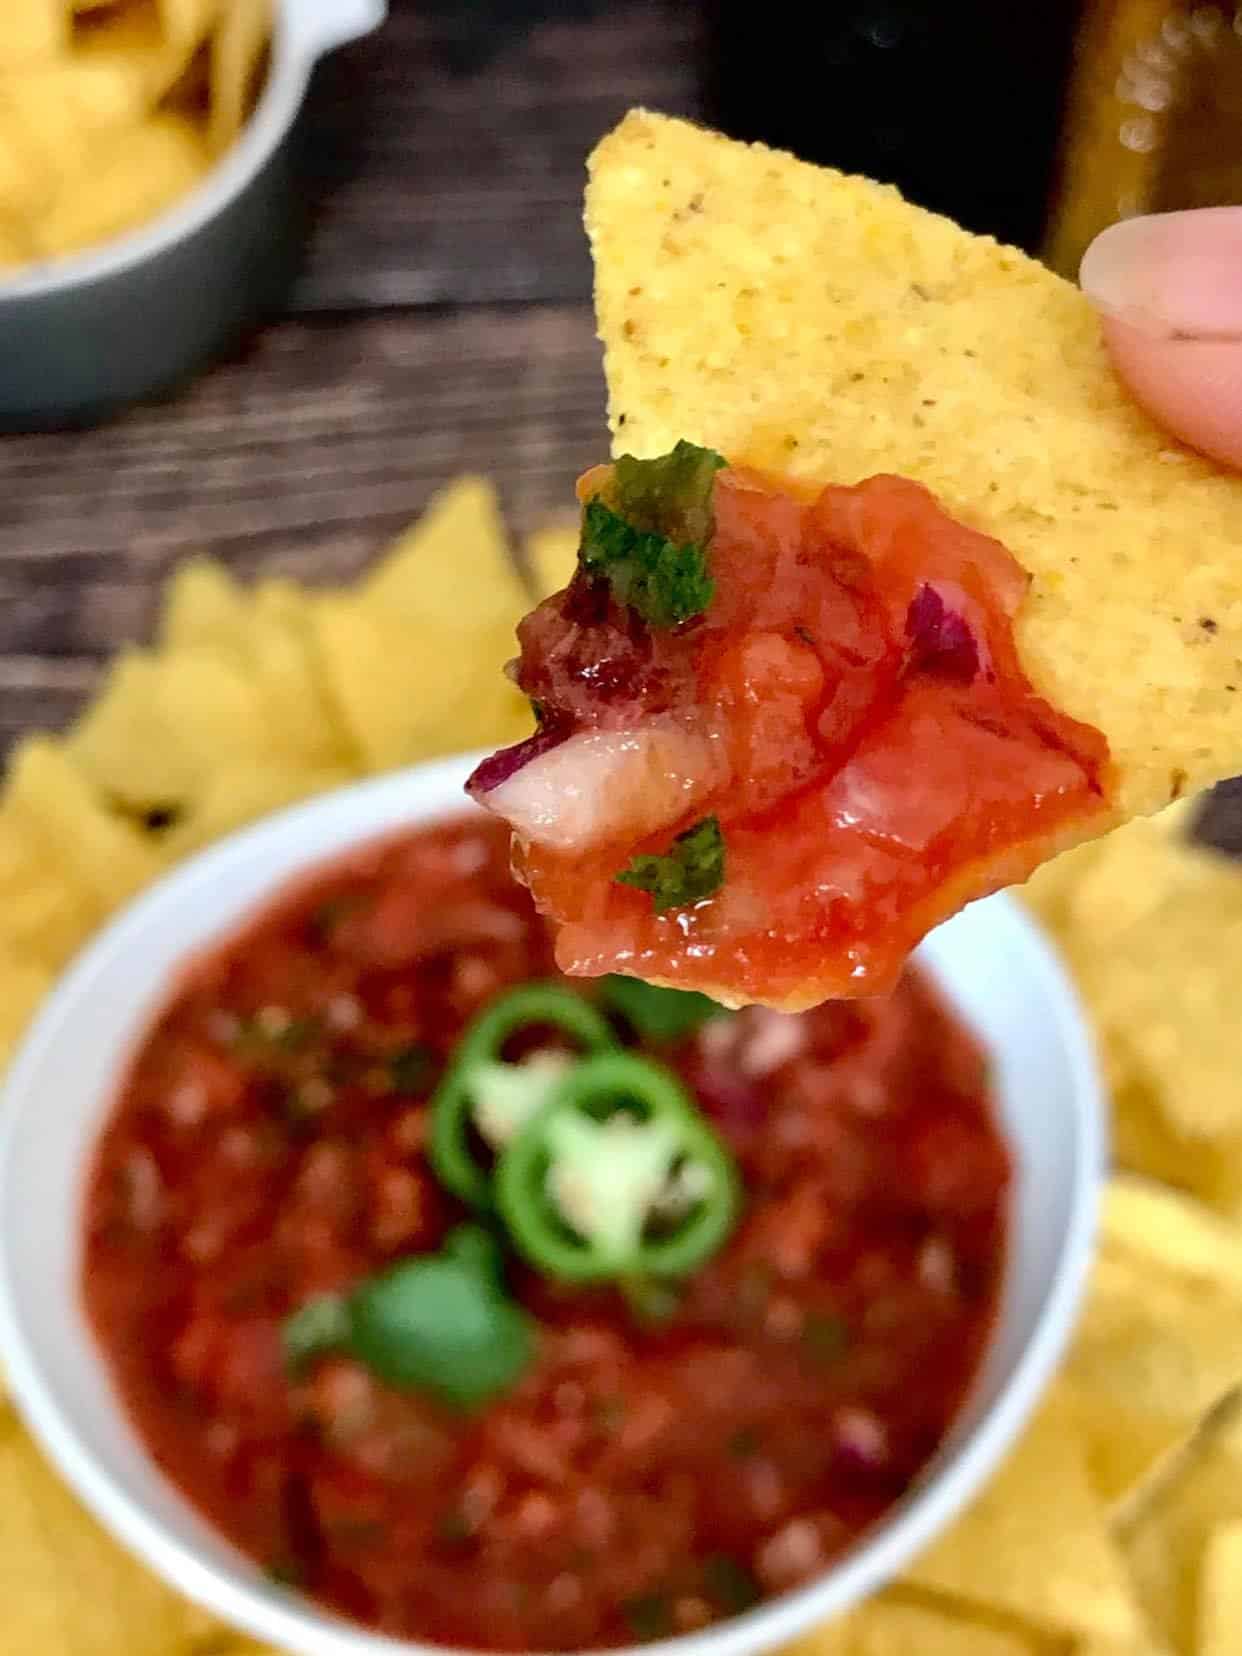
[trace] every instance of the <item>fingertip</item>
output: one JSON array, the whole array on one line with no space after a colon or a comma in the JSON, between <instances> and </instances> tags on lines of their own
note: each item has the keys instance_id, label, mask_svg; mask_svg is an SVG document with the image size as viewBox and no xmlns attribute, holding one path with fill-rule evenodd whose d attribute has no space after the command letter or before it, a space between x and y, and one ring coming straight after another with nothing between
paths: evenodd
<instances>
[{"instance_id":1,"label":"fingertip","mask_svg":"<svg viewBox=\"0 0 1242 1656\"><path fill-rule=\"evenodd\" d=\"M1158 424L1194 449L1230 467L1242 468L1242 342L1159 337L1111 317L1100 319L1106 344L1117 372L1135 399Z\"/></svg>"}]
</instances>

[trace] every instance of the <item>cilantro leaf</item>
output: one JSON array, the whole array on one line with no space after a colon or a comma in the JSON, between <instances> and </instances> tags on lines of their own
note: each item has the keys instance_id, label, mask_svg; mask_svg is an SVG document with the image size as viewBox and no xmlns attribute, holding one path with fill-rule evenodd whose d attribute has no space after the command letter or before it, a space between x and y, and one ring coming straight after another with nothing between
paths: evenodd
<instances>
[{"instance_id":1,"label":"cilantro leaf","mask_svg":"<svg viewBox=\"0 0 1242 1656\"><path fill-rule=\"evenodd\" d=\"M705 995L648 984L641 979L612 974L602 980L601 995L607 1008L621 1014L641 1038L657 1042L674 1041L692 1033L706 1021L728 1013L726 1009Z\"/></svg>"},{"instance_id":2,"label":"cilantro leaf","mask_svg":"<svg viewBox=\"0 0 1242 1656\"><path fill-rule=\"evenodd\" d=\"M614 466L615 504L620 515L636 529L658 533L679 544L705 545L713 530L712 502L715 473L727 465L722 455L682 440L667 454L653 459L641 460L629 455L620 456Z\"/></svg>"},{"instance_id":3,"label":"cilantro leaf","mask_svg":"<svg viewBox=\"0 0 1242 1656\"><path fill-rule=\"evenodd\" d=\"M650 893L656 912L689 905L714 894L723 883L725 872L725 844L718 818L711 815L677 836L666 855L645 854L634 857L628 866L614 876L615 881Z\"/></svg>"},{"instance_id":4,"label":"cilantro leaf","mask_svg":"<svg viewBox=\"0 0 1242 1656\"><path fill-rule=\"evenodd\" d=\"M712 500L715 473L726 463L720 455L682 441L669 454L649 461L623 455L616 463L607 501L599 495L586 505L579 554L580 567L587 573L607 580L617 601L635 610L652 627L673 627L705 611L715 587L709 572L707 550L713 529Z\"/></svg>"}]
</instances>

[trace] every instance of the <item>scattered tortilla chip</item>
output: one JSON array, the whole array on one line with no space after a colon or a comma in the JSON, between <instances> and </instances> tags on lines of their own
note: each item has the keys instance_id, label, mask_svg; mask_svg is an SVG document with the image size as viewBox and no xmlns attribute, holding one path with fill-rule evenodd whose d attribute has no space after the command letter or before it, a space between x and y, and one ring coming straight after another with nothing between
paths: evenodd
<instances>
[{"instance_id":1,"label":"scattered tortilla chip","mask_svg":"<svg viewBox=\"0 0 1242 1656\"><path fill-rule=\"evenodd\" d=\"M106 797L137 813L159 813L176 818L189 814L224 755L236 765L280 763L279 735L267 727L258 690L239 664L212 648L186 649L162 655L133 650L121 655L107 677L98 700L82 716L68 738L72 756Z\"/></svg>"},{"instance_id":2,"label":"scattered tortilla chip","mask_svg":"<svg viewBox=\"0 0 1242 1656\"><path fill-rule=\"evenodd\" d=\"M1180 1656L1195 1656L1206 1578L1206 1562L1211 1541L1222 1525L1242 1522L1242 1456L1208 1432L1182 1461L1176 1476L1159 1487L1148 1502L1122 1529L1121 1542L1141 1603L1154 1626ZM1242 1631L1235 1624L1230 1649L1238 1649Z\"/></svg>"},{"instance_id":3,"label":"scattered tortilla chip","mask_svg":"<svg viewBox=\"0 0 1242 1656\"><path fill-rule=\"evenodd\" d=\"M183 1647L188 1612L180 1599L107 1536L45 1464L36 1448L11 1419L0 1421L0 1559L3 1563L4 1602L3 1633L5 1651L17 1656L169 1656Z\"/></svg>"},{"instance_id":4,"label":"scattered tortilla chip","mask_svg":"<svg viewBox=\"0 0 1242 1656\"><path fill-rule=\"evenodd\" d=\"M24 739L11 757L2 805L26 824L37 842L43 846L52 865L69 871L82 888L95 898L102 914L111 910L153 879L159 864L149 844L133 823L109 809L70 757L64 745L44 736Z\"/></svg>"},{"instance_id":5,"label":"scattered tortilla chip","mask_svg":"<svg viewBox=\"0 0 1242 1656\"><path fill-rule=\"evenodd\" d=\"M863 1604L842 1622L829 1625L826 1647L818 1632L791 1648L801 1656L1004 1656L1057 1656L1058 1641L1046 1638L1034 1629L987 1624L970 1616L962 1607L907 1593L900 1586Z\"/></svg>"},{"instance_id":6,"label":"scattered tortilla chip","mask_svg":"<svg viewBox=\"0 0 1242 1656\"><path fill-rule=\"evenodd\" d=\"M568 583L576 569L580 530L579 524L574 522L540 529L527 538L524 549L525 560L536 596L540 600L563 589Z\"/></svg>"},{"instance_id":7,"label":"scattered tortilla chip","mask_svg":"<svg viewBox=\"0 0 1242 1656\"><path fill-rule=\"evenodd\" d=\"M530 602L514 565L494 488L485 479L465 475L435 496L422 517L396 541L356 593L321 596L315 610L320 659L347 725L371 769L384 769L451 750L491 744L501 730L505 740L520 739L532 726L527 702L503 676L504 665L516 652L515 628Z\"/></svg>"},{"instance_id":8,"label":"scattered tortilla chip","mask_svg":"<svg viewBox=\"0 0 1242 1656\"><path fill-rule=\"evenodd\" d=\"M47 968L0 944L0 1066L6 1063L38 1006L51 986L53 973Z\"/></svg>"},{"instance_id":9,"label":"scattered tortilla chip","mask_svg":"<svg viewBox=\"0 0 1242 1656\"><path fill-rule=\"evenodd\" d=\"M955 515L992 533L1033 573L1033 587L1016 624L1023 662L1037 689L1067 713L1103 731L1112 747L1120 816L1151 812L1191 789L1242 770L1242 565L1242 481L1170 442L1128 399L1108 366L1095 313L1079 291L1031 259L904 202L893 189L720 137L684 122L636 111L600 144L591 160L587 207L615 450L658 456L683 437L810 486L891 471L926 483Z\"/></svg>"},{"instance_id":10,"label":"scattered tortilla chip","mask_svg":"<svg viewBox=\"0 0 1242 1656\"><path fill-rule=\"evenodd\" d=\"M166 862L173 863L229 833L261 817L319 793L329 791L351 779L351 773L346 769L318 770L273 767L239 768L225 766L207 780L194 806L161 837L160 850Z\"/></svg>"},{"instance_id":11,"label":"scattered tortilla chip","mask_svg":"<svg viewBox=\"0 0 1242 1656\"><path fill-rule=\"evenodd\" d=\"M243 590L225 566L210 558L191 558L179 567L166 587L158 629L158 644L163 650L174 651L188 648L205 647L229 652L238 649L238 639L246 623L247 603Z\"/></svg>"},{"instance_id":12,"label":"scattered tortilla chip","mask_svg":"<svg viewBox=\"0 0 1242 1656\"><path fill-rule=\"evenodd\" d=\"M1120 1555L1109 1532L1106 1509L1089 1480L1086 1444L1073 1395L1061 1385L1055 1387L998 1474L958 1521L906 1570L905 1580L916 1586L944 1593L985 1610L1007 1614L1052 1633L1126 1641L1142 1637L1142 1623Z\"/></svg>"},{"instance_id":13,"label":"scattered tortilla chip","mask_svg":"<svg viewBox=\"0 0 1242 1656\"><path fill-rule=\"evenodd\" d=\"M221 20L212 37L209 78L208 142L217 155L231 145L240 134L257 92L256 82L264 59L272 28L272 0L224 0Z\"/></svg>"},{"instance_id":14,"label":"scattered tortilla chip","mask_svg":"<svg viewBox=\"0 0 1242 1656\"><path fill-rule=\"evenodd\" d=\"M64 0L5 0L0 27L0 71L12 68L23 68L56 55L67 49L69 38L69 12Z\"/></svg>"},{"instance_id":15,"label":"scattered tortilla chip","mask_svg":"<svg viewBox=\"0 0 1242 1656\"><path fill-rule=\"evenodd\" d=\"M280 763L289 768L328 771L344 765L356 770L360 757L325 686L314 639L311 596L290 580L267 580L248 595L222 566L204 558L190 562L169 585L160 627L160 641L167 650L204 648L230 658L253 683L264 705L261 717L278 745Z\"/></svg>"},{"instance_id":16,"label":"scattered tortilla chip","mask_svg":"<svg viewBox=\"0 0 1242 1656\"><path fill-rule=\"evenodd\" d=\"M1197 1656L1236 1656L1242 1641L1242 1520L1236 1520L1216 1527L1210 1535L1203 1560L1199 1599L1199 1621L1196 1648Z\"/></svg>"},{"instance_id":17,"label":"scattered tortilla chip","mask_svg":"<svg viewBox=\"0 0 1242 1656\"><path fill-rule=\"evenodd\" d=\"M464 628L445 636L439 626L415 624L400 614L381 610L368 596L323 594L314 605L314 623L320 659L332 696L369 771L382 771L440 754L521 739L534 725L527 701L503 675L504 664L512 653L512 626L483 628L472 637Z\"/></svg>"}]
</instances>

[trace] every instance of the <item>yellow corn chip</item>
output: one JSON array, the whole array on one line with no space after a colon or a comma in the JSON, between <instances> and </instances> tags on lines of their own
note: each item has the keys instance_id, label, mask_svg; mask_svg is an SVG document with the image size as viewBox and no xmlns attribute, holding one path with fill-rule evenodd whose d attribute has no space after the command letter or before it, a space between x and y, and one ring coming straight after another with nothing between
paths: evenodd
<instances>
[{"instance_id":1,"label":"yellow corn chip","mask_svg":"<svg viewBox=\"0 0 1242 1656\"><path fill-rule=\"evenodd\" d=\"M1199 1599L1199 1621L1196 1648L1197 1656L1236 1656L1242 1645L1242 1519L1220 1525L1211 1533L1203 1560Z\"/></svg>"},{"instance_id":2,"label":"yellow corn chip","mask_svg":"<svg viewBox=\"0 0 1242 1656\"><path fill-rule=\"evenodd\" d=\"M201 181L210 163L202 138L193 123L182 115L158 114L114 139L101 153L87 189L64 189L35 227L35 239L41 253L50 257L93 246L149 222L184 197Z\"/></svg>"},{"instance_id":3,"label":"yellow corn chip","mask_svg":"<svg viewBox=\"0 0 1242 1656\"><path fill-rule=\"evenodd\" d=\"M802 1656L837 1656L838 1648L843 1656L1056 1656L1055 1642L1032 1629L984 1624L960 1608L912 1597L898 1588L863 1605L841 1624L844 1636L840 1646L830 1642L825 1652L816 1635L793 1648Z\"/></svg>"},{"instance_id":4,"label":"yellow corn chip","mask_svg":"<svg viewBox=\"0 0 1242 1656\"><path fill-rule=\"evenodd\" d=\"M46 1466L35 1448L12 1420L0 1422L0 1578L4 1584L4 1612L0 1634L6 1656L148 1656L166 1656L182 1647L187 1615L183 1602L105 1534Z\"/></svg>"},{"instance_id":5,"label":"yellow corn chip","mask_svg":"<svg viewBox=\"0 0 1242 1656\"><path fill-rule=\"evenodd\" d=\"M159 21L163 34L171 41L183 46L195 47L205 39L211 29L217 25L222 13L227 13L230 0L158 0Z\"/></svg>"},{"instance_id":6,"label":"yellow corn chip","mask_svg":"<svg viewBox=\"0 0 1242 1656\"><path fill-rule=\"evenodd\" d=\"M256 91L256 80L272 30L272 0L224 0L222 16L211 40L209 123L208 132L210 146L217 155L232 144L242 130Z\"/></svg>"},{"instance_id":7,"label":"yellow corn chip","mask_svg":"<svg viewBox=\"0 0 1242 1656\"><path fill-rule=\"evenodd\" d=\"M55 868L70 871L75 881L95 898L104 914L152 880L159 864L147 840L131 822L108 808L63 744L45 736L24 739L11 758L3 796L3 807L25 823Z\"/></svg>"},{"instance_id":8,"label":"yellow corn chip","mask_svg":"<svg viewBox=\"0 0 1242 1656\"><path fill-rule=\"evenodd\" d=\"M156 0L123 0L118 4L101 8L89 17L75 44L73 57L77 64L106 67L119 75L136 78L143 91L146 106L151 109L179 80L199 46L206 40L208 28L218 8L218 0L206 4L191 0L179 8L174 2L169 12L182 26L169 30L164 12Z\"/></svg>"},{"instance_id":9,"label":"yellow corn chip","mask_svg":"<svg viewBox=\"0 0 1242 1656\"><path fill-rule=\"evenodd\" d=\"M596 295L616 450L657 455L683 437L810 485L892 472L924 481L961 518L995 534L1034 576L1016 631L1026 669L1043 695L1107 735L1116 766L1119 815L1149 812L1197 786L1242 769L1242 565L1242 482L1167 440L1127 399L1109 368L1092 308L1076 289L1025 256L905 203L892 189L719 137L683 122L637 112L603 141L592 158L586 213L597 269Z\"/></svg>"},{"instance_id":10,"label":"yellow corn chip","mask_svg":"<svg viewBox=\"0 0 1242 1656\"><path fill-rule=\"evenodd\" d=\"M564 588L571 578L576 567L580 525L573 523L543 527L528 537L524 549L526 563L537 598L542 599Z\"/></svg>"},{"instance_id":11,"label":"yellow corn chip","mask_svg":"<svg viewBox=\"0 0 1242 1656\"><path fill-rule=\"evenodd\" d=\"M52 975L47 969L0 944L0 1066L5 1065L35 1011L51 985Z\"/></svg>"},{"instance_id":12,"label":"yellow corn chip","mask_svg":"<svg viewBox=\"0 0 1242 1656\"><path fill-rule=\"evenodd\" d=\"M314 642L310 595L289 580L268 580L248 595L221 564L198 558L183 567L168 586L160 630L161 640L167 650L203 647L229 657L253 684L263 704L263 718L278 742L280 763L291 769L358 771L361 760L325 687Z\"/></svg>"},{"instance_id":13,"label":"yellow corn chip","mask_svg":"<svg viewBox=\"0 0 1242 1656\"><path fill-rule=\"evenodd\" d=\"M135 650L122 655L109 673L100 696L84 714L68 738L73 757L107 797L136 812L189 813L225 756L232 765L280 764L280 737L268 727L259 693L239 664L212 648L186 648L161 657Z\"/></svg>"},{"instance_id":14,"label":"yellow corn chip","mask_svg":"<svg viewBox=\"0 0 1242 1656\"><path fill-rule=\"evenodd\" d=\"M493 486L483 477L464 475L434 496L422 516L396 540L362 584L361 595L381 612L397 614L451 634L472 632L496 623L511 627L525 612L528 601L517 575Z\"/></svg>"},{"instance_id":15,"label":"yellow corn chip","mask_svg":"<svg viewBox=\"0 0 1242 1656\"><path fill-rule=\"evenodd\" d=\"M993 1480L961 1518L906 1571L905 1581L990 1610L1012 1615L1048 1631L1122 1641L1141 1637L1141 1621L1120 1556L1109 1533L1105 1508L1089 1482L1086 1446L1072 1393L1058 1385Z\"/></svg>"},{"instance_id":16,"label":"yellow corn chip","mask_svg":"<svg viewBox=\"0 0 1242 1656\"><path fill-rule=\"evenodd\" d=\"M5 0L0 16L0 72L10 68L23 69L42 60L54 57L67 49L70 36L70 19L66 0Z\"/></svg>"},{"instance_id":17,"label":"yellow corn chip","mask_svg":"<svg viewBox=\"0 0 1242 1656\"><path fill-rule=\"evenodd\" d=\"M228 652L238 648L238 641L245 624L246 602L243 590L224 566L209 558L193 558L180 566L165 589L158 636L161 647L170 651L203 646Z\"/></svg>"},{"instance_id":18,"label":"yellow corn chip","mask_svg":"<svg viewBox=\"0 0 1242 1656\"><path fill-rule=\"evenodd\" d=\"M396 613L386 613L368 597L323 594L314 605L313 615L320 660L332 695L368 770L380 771L462 749L520 740L533 726L526 699L503 676L504 663L513 654L512 626L493 626L473 633L422 625Z\"/></svg>"},{"instance_id":19,"label":"yellow corn chip","mask_svg":"<svg viewBox=\"0 0 1242 1656\"><path fill-rule=\"evenodd\" d=\"M170 828L160 842L164 859L172 863L242 826L293 803L341 785L350 779L350 773L343 770L314 770L270 765L259 768L234 767L225 762L205 783L192 808Z\"/></svg>"},{"instance_id":20,"label":"yellow corn chip","mask_svg":"<svg viewBox=\"0 0 1242 1656\"><path fill-rule=\"evenodd\" d=\"M1207 1580L1206 1565L1212 1540L1222 1525L1242 1523L1242 1458L1209 1432L1184 1459L1172 1480L1159 1486L1145 1506L1122 1530L1121 1542L1141 1603L1154 1626L1177 1652L1192 1656L1196 1649ZM1234 1626L1232 1649L1238 1649L1242 1629Z\"/></svg>"}]
</instances>

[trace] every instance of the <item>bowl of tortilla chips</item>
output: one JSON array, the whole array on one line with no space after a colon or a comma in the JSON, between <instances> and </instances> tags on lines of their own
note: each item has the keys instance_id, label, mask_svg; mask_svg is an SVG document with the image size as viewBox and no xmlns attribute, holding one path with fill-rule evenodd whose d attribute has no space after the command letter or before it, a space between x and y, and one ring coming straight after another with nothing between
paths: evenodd
<instances>
[{"instance_id":1,"label":"bowl of tortilla chips","mask_svg":"<svg viewBox=\"0 0 1242 1656\"><path fill-rule=\"evenodd\" d=\"M298 247L298 194L292 175L291 135L316 60L379 25L385 0L16 0L0 14L0 354L6 369L0 389L0 421L11 429L82 423L178 382L227 346L276 297Z\"/></svg>"}]
</instances>

